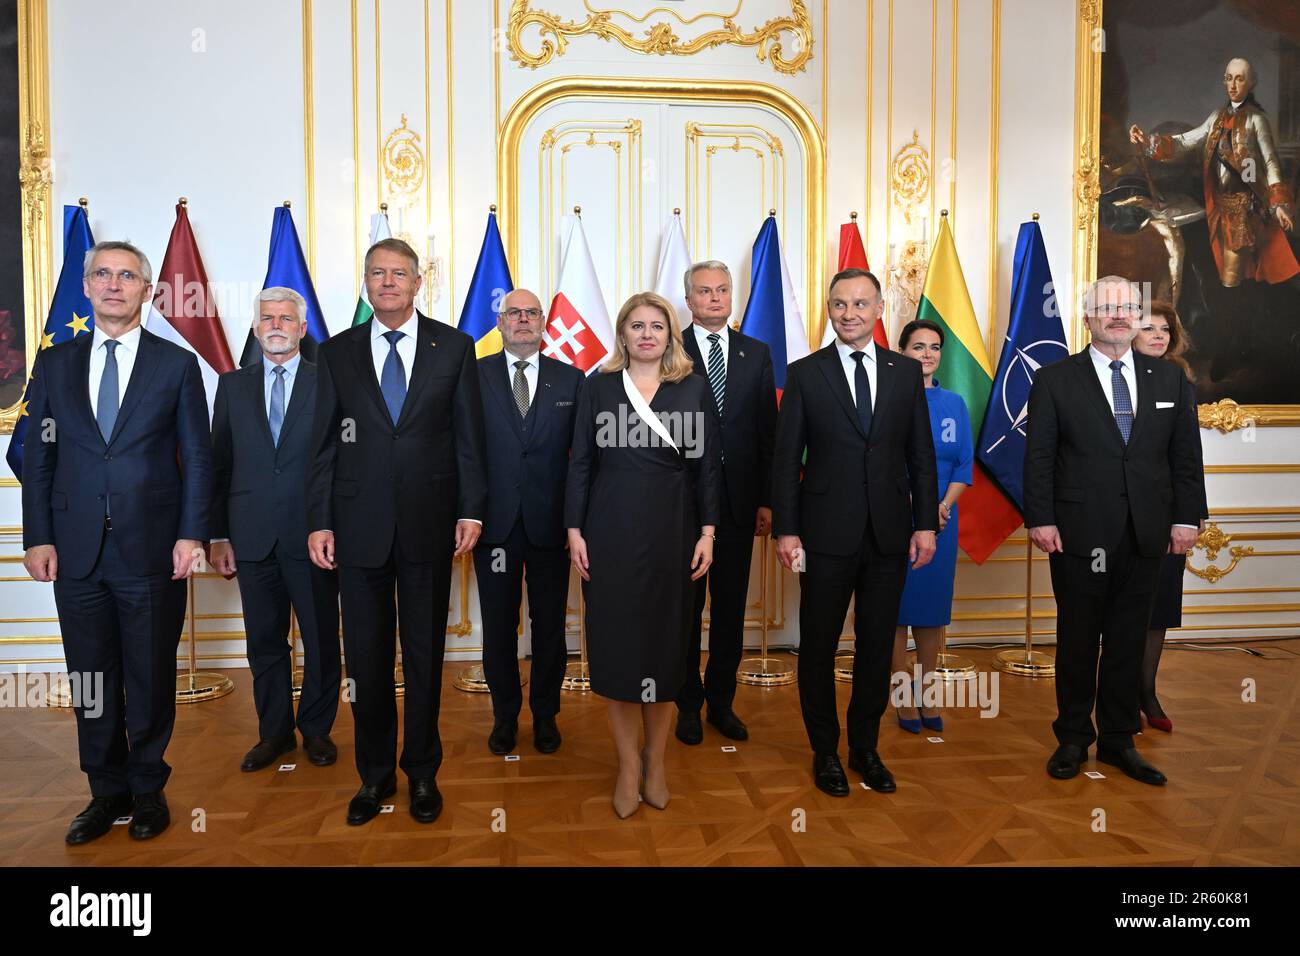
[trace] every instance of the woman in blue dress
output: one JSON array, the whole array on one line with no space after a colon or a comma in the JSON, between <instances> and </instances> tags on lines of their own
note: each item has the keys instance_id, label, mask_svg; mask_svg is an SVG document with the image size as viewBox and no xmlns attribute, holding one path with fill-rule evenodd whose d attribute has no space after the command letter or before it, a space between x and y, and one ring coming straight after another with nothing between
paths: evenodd
<instances>
[{"instance_id":1,"label":"woman in blue dress","mask_svg":"<svg viewBox=\"0 0 1300 956\"><path fill-rule=\"evenodd\" d=\"M921 681L913 686L913 693L898 695L903 704L923 704L920 694L928 684L924 676L935 669L944 627L950 623L958 542L957 500L972 481L973 443L969 415L961 395L941 388L935 373L939 369L945 334L937 323L923 319L910 322L900 331L898 351L921 362L935 448L938 479L940 527L934 559L916 571L909 567L900 607L892 661L893 674L906 673L905 688L911 682L912 672L908 667L906 649L909 625L914 638ZM895 708L900 728L919 735L922 726L933 731L943 731L942 718L932 709L919 706L902 706Z\"/></svg>"}]
</instances>

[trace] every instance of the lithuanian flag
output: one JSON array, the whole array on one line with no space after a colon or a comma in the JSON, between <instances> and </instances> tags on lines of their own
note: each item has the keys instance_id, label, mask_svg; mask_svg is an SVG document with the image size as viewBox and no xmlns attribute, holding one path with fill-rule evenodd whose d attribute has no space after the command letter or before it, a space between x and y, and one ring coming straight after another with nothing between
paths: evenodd
<instances>
[{"instance_id":1,"label":"lithuanian flag","mask_svg":"<svg viewBox=\"0 0 1300 956\"><path fill-rule=\"evenodd\" d=\"M944 388L961 395L969 412L973 435L979 436L992 389L993 372L958 259L946 212L941 219L916 318L933 320L944 329L944 345L939 376ZM973 467L973 483L960 498L959 545L976 563L982 563L1022 523L1019 512L988 475L978 460Z\"/></svg>"}]
</instances>

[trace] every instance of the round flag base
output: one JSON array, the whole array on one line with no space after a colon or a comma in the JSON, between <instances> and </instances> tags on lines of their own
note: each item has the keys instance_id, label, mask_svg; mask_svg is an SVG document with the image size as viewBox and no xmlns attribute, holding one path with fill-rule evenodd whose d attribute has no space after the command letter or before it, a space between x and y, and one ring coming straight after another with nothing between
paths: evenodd
<instances>
[{"instance_id":1,"label":"round flag base","mask_svg":"<svg viewBox=\"0 0 1300 956\"><path fill-rule=\"evenodd\" d=\"M229 677L213 672L198 672L179 674L176 680L176 703L181 704L193 703L221 698L233 692L235 686Z\"/></svg>"},{"instance_id":2,"label":"round flag base","mask_svg":"<svg viewBox=\"0 0 1300 956\"><path fill-rule=\"evenodd\" d=\"M976 678L976 665L973 660L955 655L944 653L937 656L934 672L941 680L948 681L968 680Z\"/></svg>"},{"instance_id":3,"label":"round flag base","mask_svg":"<svg viewBox=\"0 0 1300 956\"><path fill-rule=\"evenodd\" d=\"M454 680L453 685L456 689L469 693L489 693L490 691L482 666L476 663L461 671Z\"/></svg>"},{"instance_id":4,"label":"round flag base","mask_svg":"<svg viewBox=\"0 0 1300 956\"><path fill-rule=\"evenodd\" d=\"M772 687L792 684L797 680L794 666L787 661L766 657L744 658L740 663L737 674L737 681L745 685Z\"/></svg>"},{"instance_id":5,"label":"round flag base","mask_svg":"<svg viewBox=\"0 0 1300 956\"><path fill-rule=\"evenodd\" d=\"M834 658L834 678L838 681L849 683L853 683L853 670L855 658L854 652L850 652L838 655Z\"/></svg>"},{"instance_id":6,"label":"round flag base","mask_svg":"<svg viewBox=\"0 0 1300 956\"><path fill-rule=\"evenodd\" d=\"M1038 678L1055 677L1055 659L1040 652L1019 649L1003 651L995 656L993 667L1009 674Z\"/></svg>"},{"instance_id":7,"label":"round flag base","mask_svg":"<svg viewBox=\"0 0 1300 956\"><path fill-rule=\"evenodd\" d=\"M591 688L589 670L586 661L580 661L567 665L561 689L576 692L589 692Z\"/></svg>"}]
</instances>

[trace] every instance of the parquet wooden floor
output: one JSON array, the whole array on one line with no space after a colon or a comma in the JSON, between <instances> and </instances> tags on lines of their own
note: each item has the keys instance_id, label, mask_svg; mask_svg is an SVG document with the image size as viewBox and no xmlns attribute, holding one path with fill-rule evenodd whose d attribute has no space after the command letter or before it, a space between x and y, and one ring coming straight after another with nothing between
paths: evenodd
<instances>
[{"instance_id":1,"label":"parquet wooden floor","mask_svg":"<svg viewBox=\"0 0 1300 956\"><path fill-rule=\"evenodd\" d=\"M418 825L408 815L405 780L400 778L394 811L358 829L345 825L345 806L358 785L352 761L352 719L344 705L334 732L341 759L333 768L314 768L299 749L296 770L240 774L237 764L256 736L249 674L235 672L236 692L218 701L181 707L168 757L174 772L166 792L175 822L165 835L146 843L131 841L122 827L82 848L64 846L65 827L89 797L78 766L72 712L17 708L0 709L0 860L11 865L301 866L338 864L651 866L992 865L1259 865L1300 864L1300 640L1254 645L1264 656L1197 650L1167 650L1161 672L1161 699L1177 725L1172 736L1148 730L1138 747L1171 778L1166 788L1144 786L1092 760L1105 779L1051 780L1043 768L1053 746L1054 683L1002 676L998 717L982 720L975 709L946 709L942 744L902 732L888 716L881 737L881 755L899 780L896 795L867 792L851 772L852 795L837 800L812 786L796 688L741 688L735 705L752 733L735 751L707 724L704 744L691 749L670 738L668 761L673 801L663 813L643 805L629 821L618 821L609 805L616 763L600 699L566 692L559 721L565 744L556 755L542 756L532 748L529 717L522 717L518 762L491 755L485 744L491 718L488 696L459 693L450 683L462 664L446 665L441 726L446 757L437 781L447 803L435 825ZM1242 702L1242 682L1250 678L1257 685L1257 703ZM963 649L987 671L992 651ZM841 716L850 688L840 685Z\"/></svg>"}]
</instances>

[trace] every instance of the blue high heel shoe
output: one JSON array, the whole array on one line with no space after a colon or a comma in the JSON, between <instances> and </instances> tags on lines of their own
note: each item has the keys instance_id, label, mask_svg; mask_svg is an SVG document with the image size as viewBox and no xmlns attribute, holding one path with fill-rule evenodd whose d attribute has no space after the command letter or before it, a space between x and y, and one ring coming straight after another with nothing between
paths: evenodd
<instances>
[{"instance_id":1,"label":"blue high heel shoe","mask_svg":"<svg viewBox=\"0 0 1300 956\"><path fill-rule=\"evenodd\" d=\"M914 699L918 707L918 712L920 716L919 724L926 729L935 732L943 732L943 721L941 716L926 717L921 711L921 692L915 681L913 681L913 687Z\"/></svg>"},{"instance_id":2,"label":"blue high heel shoe","mask_svg":"<svg viewBox=\"0 0 1300 956\"><path fill-rule=\"evenodd\" d=\"M918 719L905 719L901 717L901 712L896 707L896 717L899 727L903 730L910 733L919 735L921 730L922 721Z\"/></svg>"}]
</instances>

